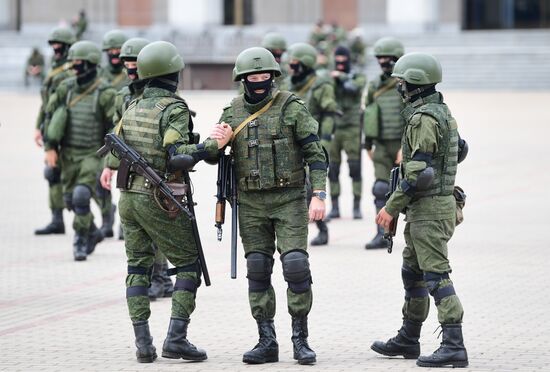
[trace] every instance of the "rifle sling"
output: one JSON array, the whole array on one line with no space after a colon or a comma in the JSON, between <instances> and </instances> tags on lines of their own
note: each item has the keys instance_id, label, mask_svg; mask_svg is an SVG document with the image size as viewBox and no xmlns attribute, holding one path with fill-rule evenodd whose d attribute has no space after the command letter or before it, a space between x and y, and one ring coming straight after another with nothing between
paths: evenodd
<instances>
[{"instance_id":1,"label":"rifle sling","mask_svg":"<svg viewBox=\"0 0 550 372\"><path fill-rule=\"evenodd\" d=\"M101 82L101 79L97 79L96 82L89 87L82 93L77 96L70 101L68 105L68 108L71 108L83 98L90 93L96 88L98 87Z\"/></svg>"},{"instance_id":2,"label":"rifle sling","mask_svg":"<svg viewBox=\"0 0 550 372\"><path fill-rule=\"evenodd\" d=\"M374 99L378 97L387 91L394 88L397 84L397 80L395 78L393 81L377 90L378 91L374 92L373 97Z\"/></svg>"},{"instance_id":3,"label":"rifle sling","mask_svg":"<svg viewBox=\"0 0 550 372\"><path fill-rule=\"evenodd\" d=\"M277 97L279 93L279 91L277 91L277 92L271 100L259 110L253 114L251 115L238 125L238 126L233 133L231 138L231 142L233 142L236 137L243 128L249 123L264 113L270 108Z\"/></svg>"}]
</instances>

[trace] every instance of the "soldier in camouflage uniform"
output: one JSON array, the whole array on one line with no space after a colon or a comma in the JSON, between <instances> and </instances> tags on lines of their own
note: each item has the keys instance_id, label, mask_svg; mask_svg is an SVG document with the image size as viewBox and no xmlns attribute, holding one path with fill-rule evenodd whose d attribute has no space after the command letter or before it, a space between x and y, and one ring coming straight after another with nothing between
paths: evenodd
<instances>
[{"instance_id":1,"label":"soldier in camouflage uniform","mask_svg":"<svg viewBox=\"0 0 550 372\"><path fill-rule=\"evenodd\" d=\"M38 146L43 146L44 139L43 137L50 117L46 113L46 108L50 97L55 91L59 84L65 79L73 75L71 64L67 62L67 56L69 48L75 41L75 37L69 28L59 27L54 29L48 37L48 41L54 52L51 63L51 68L44 79L41 91L41 97L42 101L37 120L34 138ZM35 235L56 234L65 234L65 228L63 218L63 206L64 208L61 180L61 167L59 163L54 167L45 166L44 175L49 185L49 205L52 212L52 220L48 225L43 228L35 230Z\"/></svg>"},{"instance_id":2,"label":"soldier in camouflage uniform","mask_svg":"<svg viewBox=\"0 0 550 372\"><path fill-rule=\"evenodd\" d=\"M122 61L120 57L121 47L128 38L121 30L111 30L104 35L102 43L102 50L107 54L108 64L100 69L100 76L114 88L117 92L129 85L131 81L128 77L124 70ZM99 176L102 169L98 169L97 197L96 200L100 207L103 221L100 229L105 237L114 237L113 227L116 209L116 205L112 203L112 196L110 191L102 188L99 182Z\"/></svg>"},{"instance_id":3,"label":"soldier in camouflage uniform","mask_svg":"<svg viewBox=\"0 0 550 372\"><path fill-rule=\"evenodd\" d=\"M76 76L63 81L49 100L47 111L53 114L47 129L46 144L46 161L49 166L55 167L59 155L62 170L61 179L63 187L63 198L68 209L76 212L73 224L75 235L73 247L74 259L78 261L85 260L87 255L93 252L95 245L103 239L103 235L95 226L90 208L90 199L95 195L97 170L100 166L100 159L95 153L101 146L105 135L111 127L114 108L113 103L116 92L98 76L97 69L102 53L95 44L89 41L79 41L69 48L68 60L72 61Z\"/></svg>"},{"instance_id":4,"label":"soldier in camouflage uniform","mask_svg":"<svg viewBox=\"0 0 550 372\"><path fill-rule=\"evenodd\" d=\"M282 62L282 58L283 54L287 51L287 46L286 41L282 35L274 32L270 32L265 35L262 41L261 46L269 50L273 55L276 61L279 65L281 70L281 75L275 78L274 81L278 89L283 90L288 90L289 88L287 81L288 73L288 65Z\"/></svg>"},{"instance_id":5,"label":"soldier in camouflage uniform","mask_svg":"<svg viewBox=\"0 0 550 372\"><path fill-rule=\"evenodd\" d=\"M129 313L134 327L137 362L152 363L157 356L149 330L150 304L148 289L150 282L149 272L156 258L152 243L164 254L175 267L177 272L175 288L172 297L172 311L167 337L164 343L162 357L200 361L207 359L206 352L192 345L187 339L187 330L191 315L195 308L196 291L200 284L200 268L197 249L193 236L191 222L186 215L179 213L175 216L169 216L164 207L158 204L155 191L147 180L138 174L132 173L126 189L122 189L119 204L120 217L124 228L128 270L126 281L127 290L126 294ZM195 144L190 113L185 101L176 94L180 70L184 68L184 63L175 46L167 42L159 41L148 44L140 52L137 59L137 71L139 78L147 82L141 97L133 101L125 112L115 131L127 144L143 156L157 173L171 182L183 183L181 175L168 172L167 161L176 154L190 154L196 161L216 156L220 146L216 140L207 139L204 143ZM109 188L112 174L118 165L114 162L104 169L101 178L102 187Z\"/></svg>"},{"instance_id":6,"label":"soldier in camouflage uniform","mask_svg":"<svg viewBox=\"0 0 550 372\"><path fill-rule=\"evenodd\" d=\"M352 179L353 195L353 219L362 219L360 205L362 184L361 171L361 98L366 82L366 75L359 71L351 69L350 52L347 47L339 46L334 52L335 69L330 73L335 81L335 92L337 102L344 115L336 119L334 138L331 144L329 155L330 155L329 176L332 207L329 218L340 218L339 202L340 188L339 178L341 158L341 152L345 151L348 159L349 173Z\"/></svg>"},{"instance_id":7,"label":"soldier in camouflage uniform","mask_svg":"<svg viewBox=\"0 0 550 372\"><path fill-rule=\"evenodd\" d=\"M310 221L323 219L325 212L324 202L326 177L326 158L318 137L318 124L313 118L302 101L290 92L272 89L273 79L280 74L280 68L270 52L264 48L254 47L241 52L237 58L234 73L235 79L241 80L246 93L237 97L225 108L219 124L214 128L211 137L228 140L232 137L232 150L234 155L238 189L239 215L239 229L247 261L247 276L249 283L249 301L252 314L258 324L259 342L254 348L243 355L243 362L254 364L278 361L278 347L273 320L275 313L275 293L271 283L274 250L280 251L284 277L288 284L287 295L289 313L292 317L292 340L294 347L294 358L301 364L313 364L316 360L315 352L308 346L307 318L312 304L311 276L307 251L308 212L306 204L305 177L305 164L309 165L309 175L314 193L309 209Z\"/></svg>"},{"instance_id":8,"label":"soldier in camouflage uniform","mask_svg":"<svg viewBox=\"0 0 550 372\"><path fill-rule=\"evenodd\" d=\"M391 76L395 63L404 53L403 45L397 40L391 37L386 37L377 41L374 46L374 53L382 70L382 74L368 84L364 121L365 147L370 158L373 162L374 168L375 182L372 189L377 214L386 202L386 195L389 190L389 180L391 169L399 164L401 160L401 141L404 124L403 118L400 114L404 107L403 101L396 89L397 79ZM383 238L384 232L381 226L377 226L377 233L373 239L365 245L365 249L387 248L390 242Z\"/></svg>"},{"instance_id":9,"label":"soldier in camouflage uniform","mask_svg":"<svg viewBox=\"0 0 550 372\"><path fill-rule=\"evenodd\" d=\"M340 114L335 98L334 87L334 83L328 74L322 73L316 73L315 66L317 55L315 48L308 44L304 43L296 43L291 46L289 55L292 74L290 81L290 90L305 102L306 106L313 117L319 124L319 130L317 134L324 149L330 148L334 126L335 117ZM328 227L325 221L319 219L316 223L320 233L309 243L314 246L328 244ZM308 188L309 195L313 191Z\"/></svg>"},{"instance_id":10,"label":"soldier in camouflage uniform","mask_svg":"<svg viewBox=\"0 0 550 372\"><path fill-rule=\"evenodd\" d=\"M457 208L453 192L458 163L465 157L466 143L460 139L456 122L447 106L443 102L443 96L434 88L442 79L441 65L433 56L422 53L409 53L400 58L395 65L392 76L398 79L397 88L406 103L403 113L406 123L402 143L403 159L401 169L401 182L377 216L376 222L387 229L393 218L406 208L406 225L404 230L406 245L403 251L402 277L405 290L405 302L403 308L403 325L396 336L385 342L376 341L371 347L375 352L390 356L402 355L406 358L418 358L417 365L425 367L466 367L469 363L463 341L462 330L463 309L449 276L451 269L447 255L447 244L455 229ZM434 298L443 335L441 346L430 356L420 356L419 338L422 323L427 317L429 309L429 293Z\"/></svg>"}]
</instances>

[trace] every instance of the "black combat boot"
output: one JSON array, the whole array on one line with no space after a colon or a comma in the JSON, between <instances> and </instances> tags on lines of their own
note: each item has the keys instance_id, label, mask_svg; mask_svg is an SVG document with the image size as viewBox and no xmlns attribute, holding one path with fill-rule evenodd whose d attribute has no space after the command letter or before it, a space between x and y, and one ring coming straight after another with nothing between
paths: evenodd
<instances>
[{"instance_id":1,"label":"black combat boot","mask_svg":"<svg viewBox=\"0 0 550 372\"><path fill-rule=\"evenodd\" d=\"M151 284L148 290L148 296L151 300L155 300L155 299L164 297L164 290L165 286L164 279L162 275L162 264L154 263L153 268L151 279Z\"/></svg>"},{"instance_id":2,"label":"black combat boot","mask_svg":"<svg viewBox=\"0 0 550 372\"><path fill-rule=\"evenodd\" d=\"M440 347L430 355L426 356L420 356L417 361L417 365L423 367L451 367L455 368L468 366L468 356L463 341L462 328L461 324L447 324L442 326L442 341Z\"/></svg>"},{"instance_id":3,"label":"black combat boot","mask_svg":"<svg viewBox=\"0 0 550 372\"><path fill-rule=\"evenodd\" d=\"M103 241L104 237L101 230L96 227L95 223L92 222L92 224L90 227L88 236L87 249L86 253L89 255L93 253L97 244Z\"/></svg>"},{"instance_id":4,"label":"black combat boot","mask_svg":"<svg viewBox=\"0 0 550 372\"><path fill-rule=\"evenodd\" d=\"M319 230L319 234L313 239L311 240L310 244L313 246L325 245L328 244L328 229L327 224L323 221L316 221L317 226Z\"/></svg>"},{"instance_id":5,"label":"black combat boot","mask_svg":"<svg viewBox=\"0 0 550 372\"><path fill-rule=\"evenodd\" d=\"M138 321L140 322L133 323L133 325L135 336L135 344L137 348L136 353L137 361L140 363L151 363L157 358L156 349L152 344L153 338L151 337L149 328L148 321Z\"/></svg>"},{"instance_id":6,"label":"black combat boot","mask_svg":"<svg viewBox=\"0 0 550 372\"><path fill-rule=\"evenodd\" d=\"M362 219L362 215L360 207L360 198L356 197L354 197L353 206L353 219Z\"/></svg>"},{"instance_id":7,"label":"black combat boot","mask_svg":"<svg viewBox=\"0 0 550 372\"><path fill-rule=\"evenodd\" d=\"M166 261L162 264L162 269L161 273L164 283L164 297L172 297L173 292L174 290L174 286L172 281L169 275L168 274L168 265Z\"/></svg>"},{"instance_id":8,"label":"black combat boot","mask_svg":"<svg viewBox=\"0 0 550 372\"><path fill-rule=\"evenodd\" d=\"M373 240L365 245L365 249L387 249L390 243L388 240L384 238L384 230L381 226L377 225L377 232L376 236L372 239Z\"/></svg>"},{"instance_id":9,"label":"black combat boot","mask_svg":"<svg viewBox=\"0 0 550 372\"><path fill-rule=\"evenodd\" d=\"M328 216L328 219L340 218L339 203L338 197L332 197L331 199L332 203L332 207L331 211Z\"/></svg>"},{"instance_id":10,"label":"black combat boot","mask_svg":"<svg viewBox=\"0 0 550 372\"><path fill-rule=\"evenodd\" d=\"M416 359L420 354L420 347L419 340L422 323L416 322L409 320L404 320L403 324L397 335L386 342L376 341L371 345L371 349L380 354L387 356L402 356L406 359Z\"/></svg>"},{"instance_id":11,"label":"black combat boot","mask_svg":"<svg viewBox=\"0 0 550 372\"><path fill-rule=\"evenodd\" d=\"M207 359L207 355L205 351L196 347L187 340L187 328L190 321L189 319L171 317L167 335L163 347L162 357L173 359L180 359L196 361L202 361Z\"/></svg>"},{"instance_id":12,"label":"black combat boot","mask_svg":"<svg viewBox=\"0 0 550 372\"><path fill-rule=\"evenodd\" d=\"M114 236L113 227L115 216L116 209L116 205L112 204L111 207L110 212L102 215L102 225L100 229L104 237L112 237Z\"/></svg>"},{"instance_id":13,"label":"black combat boot","mask_svg":"<svg viewBox=\"0 0 550 372\"><path fill-rule=\"evenodd\" d=\"M279 351L273 320L267 320L257 321L259 336L259 341L253 349L243 354L243 363L256 364L261 364L265 363L278 362L279 358Z\"/></svg>"},{"instance_id":14,"label":"black combat boot","mask_svg":"<svg viewBox=\"0 0 550 372\"><path fill-rule=\"evenodd\" d=\"M87 256L88 240L88 235L83 233L76 232L75 235L73 242L73 250L74 260L77 261L82 261L86 260Z\"/></svg>"},{"instance_id":15,"label":"black combat boot","mask_svg":"<svg viewBox=\"0 0 550 372\"><path fill-rule=\"evenodd\" d=\"M298 361L299 364L303 365L312 364L316 362L316 353L309 347L307 339L308 335L307 317L300 318L296 318L292 317L292 335L291 339L293 344L293 354L294 359Z\"/></svg>"},{"instance_id":16,"label":"black combat boot","mask_svg":"<svg viewBox=\"0 0 550 372\"><path fill-rule=\"evenodd\" d=\"M52 209L52 219L50 223L43 228L34 230L35 235L61 234L65 234L65 227L63 219L63 209Z\"/></svg>"}]
</instances>

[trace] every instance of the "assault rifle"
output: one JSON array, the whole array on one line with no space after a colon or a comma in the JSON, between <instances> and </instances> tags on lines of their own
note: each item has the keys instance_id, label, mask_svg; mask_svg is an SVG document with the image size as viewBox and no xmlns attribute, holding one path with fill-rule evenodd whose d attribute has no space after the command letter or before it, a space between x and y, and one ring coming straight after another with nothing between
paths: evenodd
<instances>
[{"instance_id":1,"label":"assault rifle","mask_svg":"<svg viewBox=\"0 0 550 372\"><path fill-rule=\"evenodd\" d=\"M183 175L185 184L189 186L186 189L186 207L174 195L172 189L168 186L166 180L160 177L141 155L114 134L110 133L105 136L105 145L100 148L96 153L100 156L104 156L110 151L120 159L120 163L117 176L117 188L123 189L127 189L130 172L137 173L145 178L165 197L169 200L181 211L186 214L191 222L193 236L197 249L199 258L199 262L206 287L211 285L210 279L198 230L197 223L194 213L194 204L190 184L189 171L195 163L194 159L188 155L178 155L173 157L169 162L169 168L175 171L181 171Z\"/></svg>"},{"instance_id":2,"label":"assault rifle","mask_svg":"<svg viewBox=\"0 0 550 372\"><path fill-rule=\"evenodd\" d=\"M388 249L388 253L392 254L393 242L393 238L396 234L397 227L399 215L398 217L393 218L390 224L388 231L384 231L384 239L389 241ZM390 189L386 196L387 201L393 193L397 189L399 182L399 176L400 172L399 167L395 167L391 169L390 178Z\"/></svg>"},{"instance_id":3,"label":"assault rifle","mask_svg":"<svg viewBox=\"0 0 550 372\"><path fill-rule=\"evenodd\" d=\"M221 153L218 162L217 190L216 199L217 197L215 219L215 226L217 229L217 237L218 241L222 241L222 226L225 221L225 206L228 199L232 210L231 258L231 278L234 279L237 277L237 232L238 212L237 193L235 169L233 156Z\"/></svg>"}]
</instances>

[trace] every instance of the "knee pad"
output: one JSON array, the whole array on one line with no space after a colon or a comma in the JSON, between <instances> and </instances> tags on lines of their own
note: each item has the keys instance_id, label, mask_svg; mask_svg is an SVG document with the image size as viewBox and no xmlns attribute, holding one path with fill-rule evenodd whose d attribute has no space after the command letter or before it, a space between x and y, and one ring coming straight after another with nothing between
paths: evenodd
<instances>
[{"instance_id":1,"label":"knee pad","mask_svg":"<svg viewBox=\"0 0 550 372\"><path fill-rule=\"evenodd\" d=\"M450 279L448 273L442 273L444 274L429 272L424 272L423 276L427 286L428 291L434 298L435 304L438 306L442 299L456 294L452 283L448 284L450 285L441 286L441 281L445 279Z\"/></svg>"},{"instance_id":2,"label":"knee pad","mask_svg":"<svg viewBox=\"0 0 550 372\"><path fill-rule=\"evenodd\" d=\"M44 170L44 178L47 180L50 187L54 185L59 184L61 181L61 171L59 167L51 168L53 167L46 166Z\"/></svg>"},{"instance_id":3,"label":"knee pad","mask_svg":"<svg viewBox=\"0 0 550 372\"><path fill-rule=\"evenodd\" d=\"M360 181L362 177L361 176L361 161L359 160L350 160L348 161L349 169L350 173L349 174L353 181Z\"/></svg>"},{"instance_id":4,"label":"knee pad","mask_svg":"<svg viewBox=\"0 0 550 372\"><path fill-rule=\"evenodd\" d=\"M262 253L257 252L253 252L247 255L247 275L250 292L262 292L268 290L271 285L271 277L274 259Z\"/></svg>"},{"instance_id":5,"label":"knee pad","mask_svg":"<svg viewBox=\"0 0 550 372\"><path fill-rule=\"evenodd\" d=\"M289 288L295 293L302 293L307 292L310 288L312 283L308 257L304 251L292 251L285 254L281 257L283 268L283 274L285 281L287 281Z\"/></svg>"},{"instance_id":6,"label":"knee pad","mask_svg":"<svg viewBox=\"0 0 550 372\"><path fill-rule=\"evenodd\" d=\"M196 273L196 281L189 277L180 277L176 276L176 280L174 286L174 291L185 291L190 292L196 295L197 288L201 286L201 274L202 274L199 262L198 261L186 266L182 266L171 268L166 271L168 276L176 275L182 273Z\"/></svg>"},{"instance_id":7,"label":"knee pad","mask_svg":"<svg viewBox=\"0 0 550 372\"><path fill-rule=\"evenodd\" d=\"M340 163L329 163L329 167L328 176L330 182L338 182L340 169Z\"/></svg>"},{"instance_id":8,"label":"knee pad","mask_svg":"<svg viewBox=\"0 0 550 372\"><path fill-rule=\"evenodd\" d=\"M92 194L90 188L84 185L79 184L74 188L72 195L72 202L74 210L77 215L85 215L90 213L90 201Z\"/></svg>"},{"instance_id":9,"label":"knee pad","mask_svg":"<svg viewBox=\"0 0 550 372\"><path fill-rule=\"evenodd\" d=\"M389 184L387 181L377 180L376 181L373 186L372 191L373 194L375 198L375 205L377 208L381 208L385 206L386 200L386 195L389 191Z\"/></svg>"},{"instance_id":10,"label":"knee pad","mask_svg":"<svg viewBox=\"0 0 550 372\"><path fill-rule=\"evenodd\" d=\"M64 194L63 195L63 201L65 206L67 210L72 211L74 208L72 200L72 193L66 193Z\"/></svg>"},{"instance_id":11,"label":"knee pad","mask_svg":"<svg viewBox=\"0 0 550 372\"><path fill-rule=\"evenodd\" d=\"M405 299L408 300L412 298L428 297L428 289L422 286L418 286L417 282L423 281L423 274L419 274L413 271L409 266L403 265L401 271L402 280L404 285L405 293Z\"/></svg>"}]
</instances>

